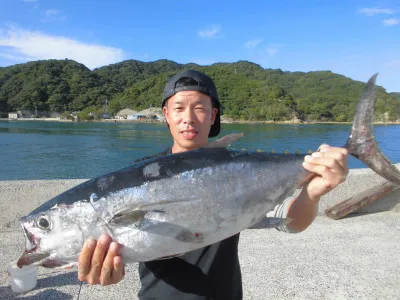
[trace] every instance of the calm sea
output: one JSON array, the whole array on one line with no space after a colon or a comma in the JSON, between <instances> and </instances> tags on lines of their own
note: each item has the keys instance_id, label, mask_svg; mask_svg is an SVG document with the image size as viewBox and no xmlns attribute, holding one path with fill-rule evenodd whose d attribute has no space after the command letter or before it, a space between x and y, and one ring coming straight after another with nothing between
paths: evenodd
<instances>
[{"instance_id":1,"label":"calm sea","mask_svg":"<svg viewBox=\"0 0 400 300\"><path fill-rule=\"evenodd\" d=\"M46 179L92 178L129 165L133 160L162 151L172 144L166 124L119 123L74 123L27 121L0 121L0 180ZM244 132L246 136L231 147L237 149L245 148L254 151L258 150L282 152L286 150L293 152L299 150L305 153L311 149L317 149L320 144L325 142L337 146L342 146L347 139L351 126L347 125L325 124L307 125L241 124L223 124L223 130L220 136L235 132ZM400 130L400 125L378 125L374 130L377 142L382 150L393 163L400 162L400 148L399 144ZM351 168L364 168L363 164L354 158L350 158L349 164Z\"/></svg>"}]
</instances>

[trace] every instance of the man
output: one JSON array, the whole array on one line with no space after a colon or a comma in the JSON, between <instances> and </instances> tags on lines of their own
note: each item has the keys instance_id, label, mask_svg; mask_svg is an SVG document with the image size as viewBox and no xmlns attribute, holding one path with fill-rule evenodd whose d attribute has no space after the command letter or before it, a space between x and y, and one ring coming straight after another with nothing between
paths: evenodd
<instances>
[{"instance_id":1,"label":"man","mask_svg":"<svg viewBox=\"0 0 400 300\"><path fill-rule=\"evenodd\" d=\"M231 237L210 246L190 252L178 257L148 262L139 264L139 271L142 287L139 293L139 299L242 299L242 285L238 254L239 233ZM217 136L220 131L220 105L216 88L211 78L199 71L187 70L176 75L170 79L164 90L162 104L163 112L173 139L173 145L171 149L163 154L184 152L204 146L208 143L208 138ZM301 192L297 198L289 198L267 215L271 216L292 219L291 223L280 229L291 232L299 232L307 228L313 222L318 210L318 204L320 197L328 192L346 179L348 171L347 162L348 154L346 149L321 145L318 152L306 156L303 164L304 168L316 174L308 183L304 185ZM109 285L117 283L124 277L123 259L118 255L121 245L112 241L108 235L102 235L98 241L92 240L87 241L80 255L78 278L93 284Z\"/></svg>"}]
</instances>

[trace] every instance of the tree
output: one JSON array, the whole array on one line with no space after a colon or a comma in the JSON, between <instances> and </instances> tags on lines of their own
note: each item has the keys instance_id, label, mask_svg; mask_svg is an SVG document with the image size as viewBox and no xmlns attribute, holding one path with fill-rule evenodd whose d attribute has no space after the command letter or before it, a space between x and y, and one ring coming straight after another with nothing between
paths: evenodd
<instances>
[{"instance_id":1,"label":"tree","mask_svg":"<svg viewBox=\"0 0 400 300\"><path fill-rule=\"evenodd\" d=\"M59 112L67 110L79 111L91 106L104 111L104 102L109 99L109 112L114 113L124 108L130 108L136 110L159 106L163 89L167 80L181 70L189 68L203 71L213 78L217 87L224 115L234 119L247 120L288 120L296 116L309 120L350 121L364 84L329 71L307 72L285 72L279 69L264 69L259 65L245 61L239 61L235 63L219 63L208 66L201 66L194 64L180 64L166 60L151 62L143 62L131 60L107 66L91 71L83 65L71 60L46 60L26 63L0 69L0 112L6 113L12 111L24 109L43 111L47 110ZM376 118L388 117L392 120L400 119L398 93L389 94L379 86L377 92Z\"/></svg>"}]
</instances>

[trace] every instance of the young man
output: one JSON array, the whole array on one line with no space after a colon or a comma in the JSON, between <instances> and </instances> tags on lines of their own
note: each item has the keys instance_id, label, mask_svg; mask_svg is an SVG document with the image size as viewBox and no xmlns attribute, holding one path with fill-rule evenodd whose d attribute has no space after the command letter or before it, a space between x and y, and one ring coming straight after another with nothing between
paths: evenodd
<instances>
[{"instance_id":1,"label":"young man","mask_svg":"<svg viewBox=\"0 0 400 300\"><path fill-rule=\"evenodd\" d=\"M242 285L238 254L239 233L231 237L210 246L190 252L178 257L148 262L139 264L139 271L142 287L139 293L139 299L242 299ZM173 147L162 154L185 152L204 146L208 143L208 138L217 136L220 131L220 105L216 88L211 78L199 71L187 70L176 75L168 81L163 94L162 107L173 141ZM309 183L304 185L301 192L297 198L289 198L267 215L292 219L291 223L279 229L290 232L299 232L307 228L315 218L320 197L328 192L346 179L348 171L347 162L348 154L346 149L331 147L325 144L320 146L319 151L305 158L303 165L306 169L316 174ZM112 241L108 235L102 235L98 241L92 240L87 241L80 255L78 278L93 284L108 285L117 283L124 277L123 259L118 255L121 245Z\"/></svg>"}]
</instances>

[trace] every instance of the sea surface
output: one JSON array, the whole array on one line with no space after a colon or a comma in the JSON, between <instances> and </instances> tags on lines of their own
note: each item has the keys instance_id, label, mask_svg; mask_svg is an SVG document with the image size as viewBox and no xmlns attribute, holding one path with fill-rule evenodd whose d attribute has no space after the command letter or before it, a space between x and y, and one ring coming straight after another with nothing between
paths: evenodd
<instances>
[{"instance_id":1,"label":"sea surface","mask_svg":"<svg viewBox=\"0 0 400 300\"><path fill-rule=\"evenodd\" d=\"M0 121L0 180L62 179L77 178L93 178L126 166L136 159L157 153L172 145L171 138L166 124L144 123L83 123L32 121ZM316 150L321 143L327 143L334 146L343 146L347 139L352 125L324 124L302 125L263 124L224 124L220 135L243 132L245 136L230 147L239 150L243 148L253 151L257 150L282 152L286 150L293 152L300 150L303 154L310 150ZM373 130L379 146L388 158L394 163L400 163L400 125L376 125ZM361 162L351 157L349 161L349 168L366 168Z\"/></svg>"}]
</instances>

